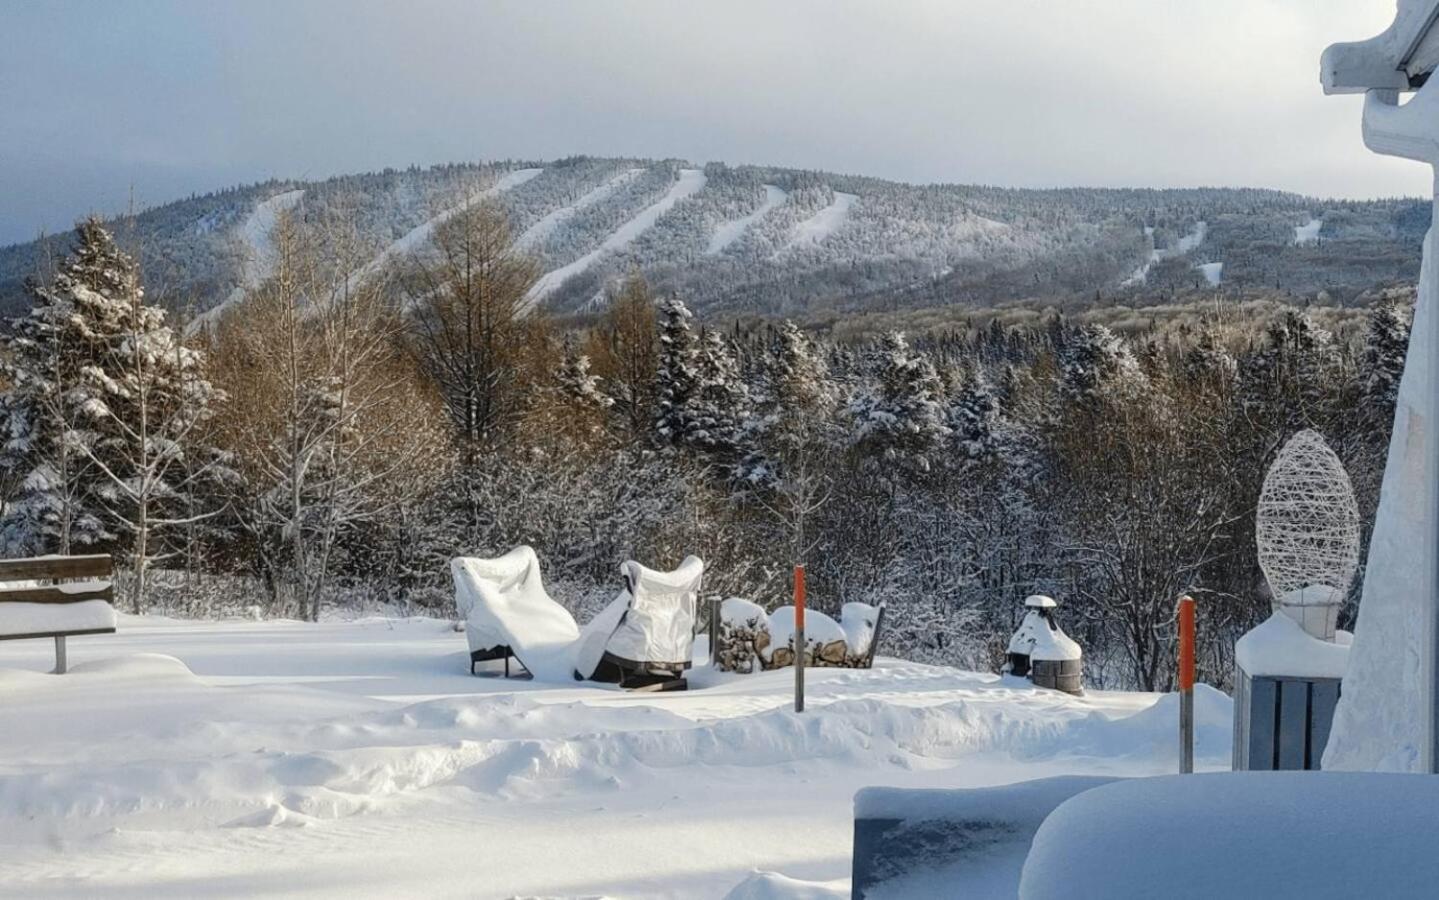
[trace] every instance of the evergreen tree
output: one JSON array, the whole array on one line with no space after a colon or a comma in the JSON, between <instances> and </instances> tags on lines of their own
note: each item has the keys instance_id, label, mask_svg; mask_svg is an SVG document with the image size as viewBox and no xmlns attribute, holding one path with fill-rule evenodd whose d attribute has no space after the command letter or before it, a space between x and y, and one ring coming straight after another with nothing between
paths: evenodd
<instances>
[{"instance_id":1,"label":"evergreen tree","mask_svg":"<svg viewBox=\"0 0 1439 900\"><path fill-rule=\"evenodd\" d=\"M689 444L698 427L693 411L701 389L701 380L698 343L689 323L693 315L677 297L670 297L659 305L659 356L656 374L654 433L657 442L662 446L680 447Z\"/></svg>"},{"instance_id":2,"label":"evergreen tree","mask_svg":"<svg viewBox=\"0 0 1439 900\"><path fill-rule=\"evenodd\" d=\"M941 381L932 363L923 355L912 351L901 332L888 332L875 350L873 383L867 385L852 399L849 409L853 424L852 441L876 458L912 472L927 472L949 429L945 424Z\"/></svg>"}]
</instances>

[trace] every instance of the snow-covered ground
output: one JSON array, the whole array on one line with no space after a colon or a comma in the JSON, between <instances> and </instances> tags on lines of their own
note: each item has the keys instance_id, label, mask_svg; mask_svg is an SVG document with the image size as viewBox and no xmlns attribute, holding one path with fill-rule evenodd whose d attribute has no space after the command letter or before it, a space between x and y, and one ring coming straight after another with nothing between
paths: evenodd
<instances>
[{"instance_id":1,"label":"snow-covered ground","mask_svg":"<svg viewBox=\"0 0 1439 900\"><path fill-rule=\"evenodd\" d=\"M764 188L766 196L760 206L747 215L720 225L714 232L706 249L706 255L716 255L722 252L746 233L750 227L760 220L772 210L785 202L787 193L775 185L765 184Z\"/></svg>"},{"instance_id":2,"label":"snow-covered ground","mask_svg":"<svg viewBox=\"0 0 1439 900\"><path fill-rule=\"evenodd\" d=\"M1295 227L1294 244L1303 245L1318 242L1322 225L1322 218L1312 218L1306 223Z\"/></svg>"},{"instance_id":3,"label":"snow-covered ground","mask_svg":"<svg viewBox=\"0 0 1439 900\"><path fill-rule=\"evenodd\" d=\"M596 249L561 267L550 271L541 276L526 294L529 304L533 305L558 288L568 279L583 272L604 255L624 248L651 227L681 200L703 189L708 180L701 169L681 169L677 180L659 200L642 210L610 234Z\"/></svg>"},{"instance_id":4,"label":"snow-covered ground","mask_svg":"<svg viewBox=\"0 0 1439 900\"><path fill-rule=\"evenodd\" d=\"M786 249L801 247L820 243L833 234L844 224L858 199L857 195L834 190L834 198L831 203L807 219L797 224L789 239Z\"/></svg>"},{"instance_id":5,"label":"snow-covered ground","mask_svg":"<svg viewBox=\"0 0 1439 900\"><path fill-rule=\"evenodd\" d=\"M1197 268L1210 286L1217 286L1221 283L1223 264L1222 262L1202 263L1195 267Z\"/></svg>"},{"instance_id":6,"label":"snow-covered ground","mask_svg":"<svg viewBox=\"0 0 1439 900\"><path fill-rule=\"evenodd\" d=\"M792 671L733 677L697 666L688 694L627 694L610 687L470 677L464 636L435 619L368 619L351 622L193 622L121 616L118 635L71 639L71 675L47 676L54 648L44 640L0 643L0 893L18 896L511 896L722 897L758 868L811 882L848 877L853 795L861 786L983 786L1064 773L1134 775L1174 771L1176 698L1095 691L1081 698L1032 689L1020 681L882 659L874 670L811 670L806 713L791 712ZM1224 768L1229 750L1228 699L1201 689L1199 758L1209 768ZM770 877L750 886L771 895L788 882Z\"/></svg>"}]
</instances>

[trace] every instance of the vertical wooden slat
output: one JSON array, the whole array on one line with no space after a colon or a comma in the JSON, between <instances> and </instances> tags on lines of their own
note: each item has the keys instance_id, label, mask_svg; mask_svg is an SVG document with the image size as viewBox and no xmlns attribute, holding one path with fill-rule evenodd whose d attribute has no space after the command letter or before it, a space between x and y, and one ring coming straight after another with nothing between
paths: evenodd
<instances>
[{"instance_id":1,"label":"vertical wooden slat","mask_svg":"<svg viewBox=\"0 0 1439 900\"><path fill-rule=\"evenodd\" d=\"M1267 678L1256 678L1251 681L1248 702L1250 729L1249 727L1248 769L1265 770L1274 768L1275 748L1275 728L1277 717L1278 699L1277 682Z\"/></svg>"},{"instance_id":2,"label":"vertical wooden slat","mask_svg":"<svg viewBox=\"0 0 1439 900\"><path fill-rule=\"evenodd\" d=\"M1340 690L1340 683L1336 681L1321 681L1314 683L1311 698L1310 755L1312 769L1320 770L1323 751L1326 746Z\"/></svg>"},{"instance_id":3,"label":"vertical wooden slat","mask_svg":"<svg viewBox=\"0 0 1439 900\"><path fill-rule=\"evenodd\" d=\"M1279 681L1279 699L1280 711L1278 721L1276 768L1282 770L1304 770L1306 758L1306 746L1309 736L1308 683L1296 680Z\"/></svg>"}]
</instances>

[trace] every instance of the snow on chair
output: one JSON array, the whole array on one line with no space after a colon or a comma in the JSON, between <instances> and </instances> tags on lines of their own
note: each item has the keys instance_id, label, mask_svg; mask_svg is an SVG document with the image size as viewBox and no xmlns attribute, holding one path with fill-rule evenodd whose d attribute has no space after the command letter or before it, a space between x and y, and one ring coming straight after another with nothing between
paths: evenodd
<instances>
[{"instance_id":1,"label":"snow on chair","mask_svg":"<svg viewBox=\"0 0 1439 900\"><path fill-rule=\"evenodd\" d=\"M109 555L51 556L0 561L0 640L54 637L57 675L67 671L66 638L71 636L115 633L116 627L112 585L113 561ZM84 579L64 583L68 579Z\"/></svg>"},{"instance_id":2,"label":"snow on chair","mask_svg":"<svg viewBox=\"0 0 1439 900\"><path fill-rule=\"evenodd\" d=\"M620 566L625 585L614 601L585 627L576 647L574 678L617 683L624 688L640 690L684 690L688 686L683 674L692 664L692 651L699 591L704 567L700 559L690 555L672 572L655 571L630 560Z\"/></svg>"},{"instance_id":3,"label":"snow on chair","mask_svg":"<svg viewBox=\"0 0 1439 900\"><path fill-rule=\"evenodd\" d=\"M471 674L478 662L504 659L506 678L509 674L509 659L513 656L530 675L549 681L568 677L572 649L581 632L569 612L549 596L544 587L536 554L530 546L521 545L500 557L491 559L458 557L451 561L458 611L465 623L471 658Z\"/></svg>"}]
</instances>

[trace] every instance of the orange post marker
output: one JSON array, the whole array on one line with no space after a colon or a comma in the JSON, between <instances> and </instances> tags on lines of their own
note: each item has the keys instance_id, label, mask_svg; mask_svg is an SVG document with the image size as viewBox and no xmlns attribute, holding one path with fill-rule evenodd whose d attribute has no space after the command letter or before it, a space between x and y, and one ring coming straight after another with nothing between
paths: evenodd
<instances>
[{"instance_id":1,"label":"orange post marker","mask_svg":"<svg viewBox=\"0 0 1439 900\"><path fill-rule=\"evenodd\" d=\"M1194 717L1193 694L1195 679L1195 601L1186 595L1179 601L1178 618L1179 630L1178 677L1180 708L1180 774L1193 773L1194 755Z\"/></svg>"},{"instance_id":2,"label":"orange post marker","mask_svg":"<svg viewBox=\"0 0 1439 900\"><path fill-rule=\"evenodd\" d=\"M796 565L794 572L795 581L794 588L795 625L793 638L795 679L795 711L799 713L804 711L804 650L806 646L805 633L805 570L803 565Z\"/></svg>"},{"instance_id":3,"label":"orange post marker","mask_svg":"<svg viewBox=\"0 0 1439 900\"><path fill-rule=\"evenodd\" d=\"M795 580L794 597L796 613L795 618L795 628L802 630L805 624L805 599L806 595L805 580L805 570L802 565L795 567Z\"/></svg>"},{"instance_id":4,"label":"orange post marker","mask_svg":"<svg viewBox=\"0 0 1439 900\"><path fill-rule=\"evenodd\" d=\"M1195 601L1190 597L1186 596L1180 599L1179 610L1179 638L1178 675L1179 690L1188 692L1193 690L1195 679Z\"/></svg>"}]
</instances>

